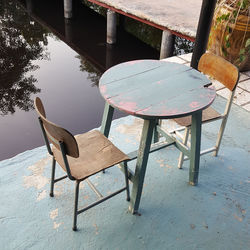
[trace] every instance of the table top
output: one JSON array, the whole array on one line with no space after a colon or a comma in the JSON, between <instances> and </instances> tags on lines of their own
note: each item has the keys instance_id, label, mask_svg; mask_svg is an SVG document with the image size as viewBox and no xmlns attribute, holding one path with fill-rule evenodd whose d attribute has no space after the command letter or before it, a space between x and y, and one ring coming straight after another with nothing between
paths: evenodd
<instances>
[{"instance_id":1,"label":"table top","mask_svg":"<svg viewBox=\"0 0 250 250\"><path fill-rule=\"evenodd\" d=\"M113 107L132 115L148 119L156 118L163 119L171 119L190 115L198 111L206 108L212 103L217 93L213 87L208 87L212 83L207 77L196 70L186 65L156 60L137 60L119 64L111 68L104 73L101 78L99 84L100 91L105 100Z\"/></svg>"}]
</instances>

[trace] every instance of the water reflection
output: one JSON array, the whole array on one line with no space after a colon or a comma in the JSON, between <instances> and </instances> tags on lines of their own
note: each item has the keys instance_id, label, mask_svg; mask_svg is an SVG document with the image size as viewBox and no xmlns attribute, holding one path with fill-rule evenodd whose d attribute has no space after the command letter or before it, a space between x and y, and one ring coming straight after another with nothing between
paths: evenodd
<instances>
[{"instance_id":1,"label":"water reflection","mask_svg":"<svg viewBox=\"0 0 250 250\"><path fill-rule=\"evenodd\" d=\"M123 31L119 31L119 43L111 49L105 45L106 35L106 20L88 8L81 5L77 8L78 14L69 22L65 22L63 15L63 1L59 0L28 1L24 0L19 0L27 9L25 10L18 5L19 1L0 0L0 115L0 137L1 143L0 160L9 158L17 154L44 144L36 114L32 108L32 100L37 94L41 97L46 107L48 117L56 123L68 129L74 134L82 133L100 126L104 105L104 101L99 92L97 87L100 75L106 69L113 65L124 61L145 58L158 58L158 52ZM114 118L120 117L125 114L116 112ZM30 14L31 18L27 15L26 11Z\"/></svg>"},{"instance_id":2,"label":"water reflection","mask_svg":"<svg viewBox=\"0 0 250 250\"><path fill-rule=\"evenodd\" d=\"M98 69L85 58L83 56L77 55L76 58L78 58L80 61L80 70L83 72L88 72L88 74L87 79L91 81L91 86L98 86L99 82L99 80L102 74L101 73Z\"/></svg>"},{"instance_id":3,"label":"water reflection","mask_svg":"<svg viewBox=\"0 0 250 250\"><path fill-rule=\"evenodd\" d=\"M40 92L40 89L35 86L37 79L30 73L39 67L33 63L34 60L49 59L49 55L46 50L48 32L30 19L31 18L23 13L16 2L3 0L0 3L0 26L1 30L0 37L0 52L1 56L0 63L0 113L2 117L8 114L13 114L17 108L26 111L28 111L33 108L33 100L31 100L31 95Z\"/></svg>"}]
</instances>

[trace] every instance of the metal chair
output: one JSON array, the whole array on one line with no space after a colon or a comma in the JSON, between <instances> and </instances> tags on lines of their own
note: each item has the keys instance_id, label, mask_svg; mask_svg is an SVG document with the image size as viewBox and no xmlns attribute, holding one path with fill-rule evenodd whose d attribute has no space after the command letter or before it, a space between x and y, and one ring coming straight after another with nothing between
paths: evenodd
<instances>
[{"instance_id":1,"label":"metal chair","mask_svg":"<svg viewBox=\"0 0 250 250\"><path fill-rule=\"evenodd\" d=\"M50 196L54 197L54 183L59 181L68 177L70 180L75 181L75 201L74 205L73 230L77 231L77 215L126 190L128 202L130 200L127 165L128 156L122 152L114 145L101 133L97 130L93 130L83 134L74 137L71 133L46 119L45 109L40 98L36 97L34 101L36 110L38 114L40 124L48 151L52 158L52 170L51 179ZM95 174L115 165L120 163L124 169L125 177L125 187L105 197L103 197L90 181L87 178ZM101 199L93 203L82 209L78 210L79 183L86 179L90 186L97 194ZM55 179L55 171L56 161L68 175ZM52 144L52 148L50 147L50 143Z\"/></svg>"},{"instance_id":2,"label":"metal chair","mask_svg":"<svg viewBox=\"0 0 250 250\"><path fill-rule=\"evenodd\" d=\"M220 119L222 120L216 142L215 146L211 148L201 151L200 156L207 153L214 152L214 156L217 156L228 117L233 100L235 92L236 87L238 83L239 77L239 72L237 67L232 64L221 57L215 55L211 53L205 53L200 59L198 66L198 70L203 73L209 76L223 84L230 92L225 109L223 115L211 107L204 110L202 114L202 124L212 122ZM173 119L182 127L178 129L170 132L177 134L175 136L181 137L183 144L187 146L189 145L188 138L190 133L191 125L191 116L186 117ZM178 167L182 169L183 161L188 159L188 157L184 157L184 155L181 151L178 162ZM179 132L184 130L184 136Z\"/></svg>"}]
</instances>

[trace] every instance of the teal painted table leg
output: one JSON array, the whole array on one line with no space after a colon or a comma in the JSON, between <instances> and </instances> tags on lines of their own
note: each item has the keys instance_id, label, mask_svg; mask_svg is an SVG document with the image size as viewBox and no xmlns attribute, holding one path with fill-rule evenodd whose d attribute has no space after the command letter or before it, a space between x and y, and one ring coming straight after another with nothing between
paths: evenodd
<instances>
[{"instance_id":1,"label":"teal painted table leg","mask_svg":"<svg viewBox=\"0 0 250 250\"><path fill-rule=\"evenodd\" d=\"M153 132L155 125L155 120L144 120L143 128L141 138L136 166L135 173L133 180L133 184L130 203L129 210L134 214L138 213L138 210L142 192L144 179L146 170L149 153L152 139Z\"/></svg>"},{"instance_id":2,"label":"teal painted table leg","mask_svg":"<svg viewBox=\"0 0 250 250\"><path fill-rule=\"evenodd\" d=\"M101 128L101 132L107 137L108 137L110 129L113 116L114 110L115 109L106 102L105 105L102 121Z\"/></svg>"},{"instance_id":3,"label":"teal painted table leg","mask_svg":"<svg viewBox=\"0 0 250 250\"><path fill-rule=\"evenodd\" d=\"M202 111L201 111L192 115L191 134L191 151L190 160L189 179L189 183L194 186L198 184L199 167L200 159L200 153L201 135L201 131L202 115Z\"/></svg>"}]
</instances>

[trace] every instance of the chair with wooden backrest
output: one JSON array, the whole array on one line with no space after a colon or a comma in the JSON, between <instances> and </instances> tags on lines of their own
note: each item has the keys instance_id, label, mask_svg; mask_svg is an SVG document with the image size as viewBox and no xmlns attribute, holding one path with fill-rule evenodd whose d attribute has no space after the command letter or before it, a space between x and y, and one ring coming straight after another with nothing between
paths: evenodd
<instances>
[{"instance_id":1,"label":"chair with wooden backrest","mask_svg":"<svg viewBox=\"0 0 250 250\"><path fill-rule=\"evenodd\" d=\"M221 57L215 55L211 53L205 53L200 59L198 66L198 70L204 74L209 76L223 84L230 92L225 109L223 114L221 114L211 107L204 110L202 114L202 123L206 123L222 119L216 143L214 147L201 151L201 155L211 152L214 152L214 156L217 156L226 124L227 120L234 97L235 91L239 78L239 72L237 67L232 64ZM191 126L191 116L186 117L174 119L177 123L185 128L184 135L182 138L185 145L189 144L188 143L188 137L190 132ZM179 158L178 167L182 169L183 161L187 159L181 151ZM178 130L174 132L179 135Z\"/></svg>"},{"instance_id":2,"label":"chair with wooden backrest","mask_svg":"<svg viewBox=\"0 0 250 250\"><path fill-rule=\"evenodd\" d=\"M71 180L76 182L75 189L75 202L74 206L73 229L75 232L77 229L77 215L98 204L126 190L127 194L127 200L130 200L129 193L128 177L127 164L128 156L122 152L115 146L101 133L97 130L93 130L83 134L74 137L70 132L47 120L44 107L40 98L36 97L34 102L45 141L49 154L53 156L52 165L52 172L51 179L50 196L54 197L54 183L67 177ZM102 196L94 186L87 178L95 174L115 165L120 164L123 166L125 175L125 186L119 190L99 200L80 210L78 208L79 185L82 181L86 180L98 195L101 198ZM55 171L56 161L68 175L55 179ZM50 143L52 144L52 148L50 147Z\"/></svg>"}]
</instances>

